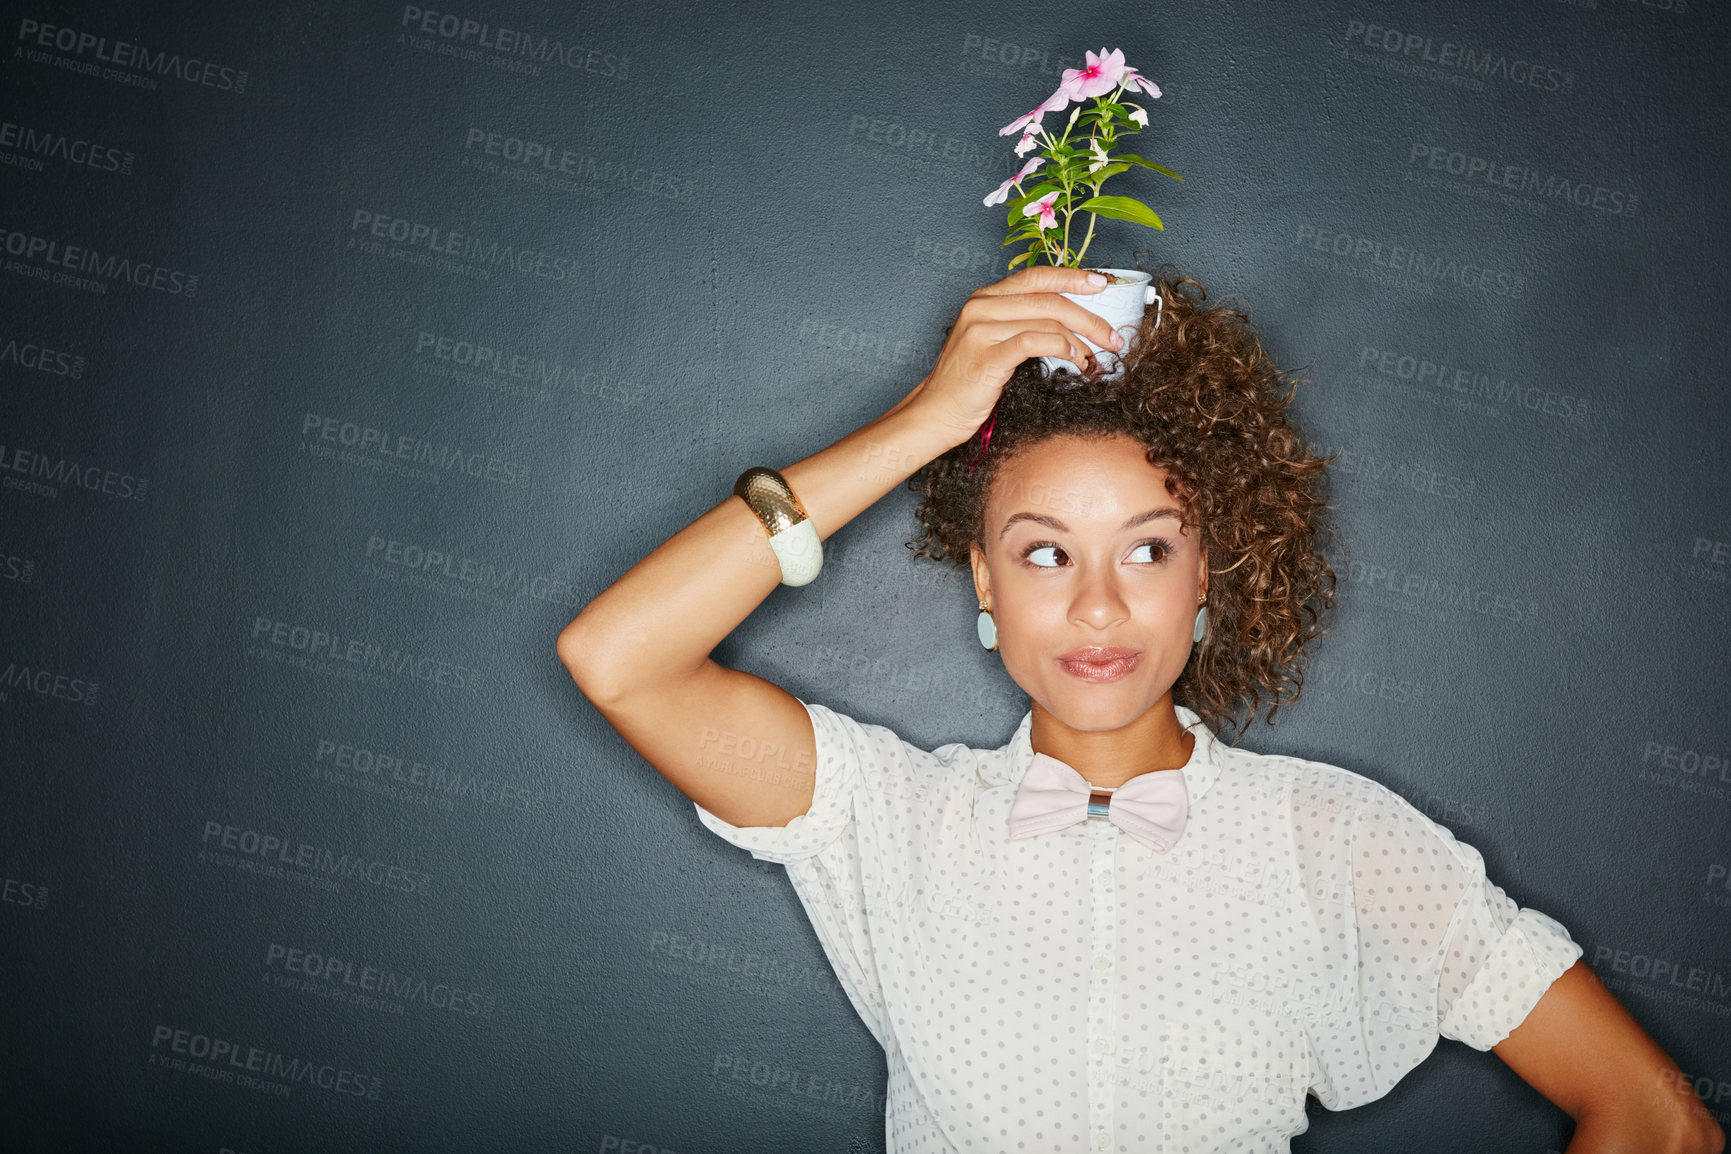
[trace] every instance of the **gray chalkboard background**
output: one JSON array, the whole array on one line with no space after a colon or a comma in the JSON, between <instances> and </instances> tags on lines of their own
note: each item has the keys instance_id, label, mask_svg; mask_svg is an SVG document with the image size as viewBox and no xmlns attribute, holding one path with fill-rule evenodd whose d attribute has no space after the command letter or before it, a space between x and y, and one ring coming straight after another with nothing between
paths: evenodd
<instances>
[{"instance_id":1,"label":"gray chalkboard background","mask_svg":"<svg viewBox=\"0 0 1731 1154\"><path fill-rule=\"evenodd\" d=\"M1731 21L1720 4L1680 0L1052 4L988 3L554 5L467 0L456 10L377 3L27 3L13 8L0 80L0 797L0 1143L12 1149L308 1150L881 1151L884 1060L835 983L783 872L721 842L580 696L552 652L557 630L630 564L727 495L742 468L795 462L880 414L918 381L967 292L1000 276L1001 213L980 201L1016 162L998 128L1042 99L1085 50L1113 46L1165 89L1137 148L1188 178L1119 177L1163 213L1165 233L1106 222L1090 257L1176 267L1246 301L1278 359L1307 373L1296 407L1313 442L1337 451L1340 611L1300 702L1245 744L1330 761L1387 783L1483 853L1494 881L1567 925L1593 965L1726 1119L1731 1106L1730 465L1724 388ZM974 598L960 574L911 558L913 494L898 490L834 536L818 582L775 592L715 656L919 744L1000 745L1027 703L973 636ZM1493 1057L1448 1041L1382 1101L1339 1116L1313 1107L1304 1151L1561 1150L1571 1123ZM733 1075L761 1069L832 1087L828 1103Z\"/></svg>"}]
</instances>

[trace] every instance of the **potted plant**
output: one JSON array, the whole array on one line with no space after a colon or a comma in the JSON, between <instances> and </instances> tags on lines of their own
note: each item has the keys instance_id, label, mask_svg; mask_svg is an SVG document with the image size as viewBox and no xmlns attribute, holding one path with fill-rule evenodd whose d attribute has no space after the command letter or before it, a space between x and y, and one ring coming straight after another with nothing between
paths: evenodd
<instances>
[{"instance_id":1,"label":"potted plant","mask_svg":"<svg viewBox=\"0 0 1731 1154\"><path fill-rule=\"evenodd\" d=\"M1145 109L1121 99L1127 90L1139 90L1154 99L1162 95L1158 86L1125 64L1122 50L1103 50L1085 53L1085 68L1065 70L1061 85L1046 101L1000 130L1000 135L1023 133L1015 149L1017 156L1040 150L1013 176L984 198L985 205L1006 204L1008 233L1002 248L1027 239L1029 248L1009 261L1011 271L1024 262L1081 268L1099 217L1125 220L1163 230L1163 223L1151 208L1135 198L1100 193L1105 180L1138 166L1181 180L1177 173L1131 152L1111 153L1119 138L1139 131L1148 121ZM1150 273L1141 270L1087 266L1108 276L1111 282L1098 294L1062 294L1105 319L1125 338L1128 353L1147 304L1160 302ZM1083 337L1109 378L1123 371L1119 357ZM1076 104L1058 137L1043 128L1043 116ZM1048 356L1041 359L1050 368L1065 368L1081 374L1080 367L1063 358ZM1085 235L1081 231L1078 213L1088 216ZM1045 168L1031 188L1022 184Z\"/></svg>"}]
</instances>

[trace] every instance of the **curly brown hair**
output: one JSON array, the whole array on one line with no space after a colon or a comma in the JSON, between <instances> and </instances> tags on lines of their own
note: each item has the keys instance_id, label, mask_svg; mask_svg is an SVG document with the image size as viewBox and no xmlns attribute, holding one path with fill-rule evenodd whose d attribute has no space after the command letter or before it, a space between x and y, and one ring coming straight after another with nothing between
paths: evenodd
<instances>
[{"instance_id":1,"label":"curly brown hair","mask_svg":"<svg viewBox=\"0 0 1731 1154\"><path fill-rule=\"evenodd\" d=\"M1090 382L1064 369L1046 373L1037 357L1019 365L1004 388L984 458L978 435L928 463L910 478L907 486L925 497L916 512L924 534L906 545L918 556L970 566L970 544L985 544L983 520L987 495L1004 464L1021 450L1056 435L1105 436L1127 433L1145 445L1147 462L1166 471L1168 492L1183 505L1187 531L1199 527L1210 565L1208 634L1193 652L1174 686L1174 699L1191 709L1216 733L1233 724L1235 744L1268 698L1268 721L1302 692L1305 644L1322 634L1334 603L1335 573L1321 551L1329 534L1326 467L1333 458L1313 456L1287 413L1298 379L1274 365L1246 314L1223 303L1203 308L1207 293L1197 281L1161 270L1154 278L1162 297L1157 340L1150 308L1119 380Z\"/></svg>"}]
</instances>

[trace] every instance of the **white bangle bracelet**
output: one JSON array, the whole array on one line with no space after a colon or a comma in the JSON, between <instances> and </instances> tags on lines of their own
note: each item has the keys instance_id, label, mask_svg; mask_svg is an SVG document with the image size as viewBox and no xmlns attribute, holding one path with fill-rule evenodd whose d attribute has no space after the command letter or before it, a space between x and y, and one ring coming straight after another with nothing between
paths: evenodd
<instances>
[{"instance_id":1,"label":"white bangle bracelet","mask_svg":"<svg viewBox=\"0 0 1731 1154\"><path fill-rule=\"evenodd\" d=\"M823 558L821 541L803 505L780 474L766 467L754 466L744 471L736 481L733 492L743 500L763 524L782 573L782 585L803 586L815 579L822 567Z\"/></svg>"}]
</instances>

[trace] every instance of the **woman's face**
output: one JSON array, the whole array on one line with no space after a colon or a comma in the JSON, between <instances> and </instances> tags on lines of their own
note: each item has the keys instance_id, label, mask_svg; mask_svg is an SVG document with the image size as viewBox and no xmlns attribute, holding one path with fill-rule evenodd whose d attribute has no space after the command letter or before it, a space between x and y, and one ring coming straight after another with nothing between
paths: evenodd
<instances>
[{"instance_id":1,"label":"woman's face","mask_svg":"<svg viewBox=\"0 0 1731 1154\"><path fill-rule=\"evenodd\" d=\"M978 596L994 613L1002 661L1011 677L1034 700L1073 729L1115 729L1133 722L1168 694L1190 656L1197 604L1206 586L1206 562L1196 532L1183 531L1180 503L1165 490L1166 472L1147 463L1144 447L1129 435L1098 438L1059 435L1027 447L1003 465L987 501L984 520L985 548L973 545L972 562Z\"/></svg>"}]
</instances>

